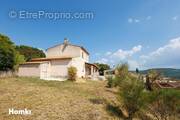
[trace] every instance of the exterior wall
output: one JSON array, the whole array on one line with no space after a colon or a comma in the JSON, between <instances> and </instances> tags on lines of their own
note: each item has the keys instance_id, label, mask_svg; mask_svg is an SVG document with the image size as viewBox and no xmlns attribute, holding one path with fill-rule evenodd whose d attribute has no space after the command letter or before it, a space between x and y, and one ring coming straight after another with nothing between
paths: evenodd
<instances>
[{"instance_id":1,"label":"exterior wall","mask_svg":"<svg viewBox=\"0 0 180 120\"><path fill-rule=\"evenodd\" d=\"M33 77L40 77L40 64L23 64L25 65L20 65L19 67L18 76L22 76Z\"/></svg>"},{"instance_id":2,"label":"exterior wall","mask_svg":"<svg viewBox=\"0 0 180 120\"><path fill-rule=\"evenodd\" d=\"M56 46L48 49L46 52L46 54L47 58L56 57L65 57L67 56L70 57L68 56L72 57L76 57L80 56L80 52L81 48L74 46L70 45L66 45L62 44L57 46Z\"/></svg>"},{"instance_id":3,"label":"exterior wall","mask_svg":"<svg viewBox=\"0 0 180 120\"><path fill-rule=\"evenodd\" d=\"M54 47L50 48L46 51L46 58L60 57L64 58L68 57L72 57L72 59L67 59L55 60L45 61L38 64L25 64L20 66L19 69L19 76L33 76L42 78L58 78L63 77L61 78L67 77L68 73L68 67L73 66L77 68L77 76L80 77L85 77L86 71L85 66L85 62L89 62L89 55L81 48L77 46L61 44ZM95 71L91 71L91 68L89 72L93 73Z\"/></svg>"},{"instance_id":4,"label":"exterior wall","mask_svg":"<svg viewBox=\"0 0 180 120\"><path fill-rule=\"evenodd\" d=\"M42 79L46 79L50 77L51 75L50 76L51 70L51 66L50 61L46 61L48 62L44 62L40 64L40 78Z\"/></svg>"},{"instance_id":5,"label":"exterior wall","mask_svg":"<svg viewBox=\"0 0 180 120\"><path fill-rule=\"evenodd\" d=\"M17 75L17 72L15 71L0 71L0 78L9 77L13 77Z\"/></svg>"},{"instance_id":6,"label":"exterior wall","mask_svg":"<svg viewBox=\"0 0 180 120\"><path fill-rule=\"evenodd\" d=\"M68 73L68 68L71 64L71 59L67 59L63 60L52 60L50 64L51 64L50 71L50 76L53 77L67 77Z\"/></svg>"},{"instance_id":7,"label":"exterior wall","mask_svg":"<svg viewBox=\"0 0 180 120\"><path fill-rule=\"evenodd\" d=\"M85 62L89 62L89 56L86 52L81 49L80 52L80 56Z\"/></svg>"},{"instance_id":8,"label":"exterior wall","mask_svg":"<svg viewBox=\"0 0 180 120\"><path fill-rule=\"evenodd\" d=\"M85 77L85 61L80 57L76 57L78 58L73 58L71 64L71 66L73 66L77 68L77 76L80 77Z\"/></svg>"}]
</instances>

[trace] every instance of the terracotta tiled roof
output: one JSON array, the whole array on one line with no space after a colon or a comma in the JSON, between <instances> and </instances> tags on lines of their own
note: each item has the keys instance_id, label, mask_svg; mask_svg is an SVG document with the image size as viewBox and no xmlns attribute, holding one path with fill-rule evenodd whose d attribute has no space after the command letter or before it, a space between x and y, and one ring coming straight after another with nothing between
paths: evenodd
<instances>
[{"instance_id":1,"label":"terracotta tiled roof","mask_svg":"<svg viewBox=\"0 0 180 120\"><path fill-rule=\"evenodd\" d=\"M40 61L44 61L57 60L68 59L72 59L72 57L67 57L63 56L65 57L56 57L52 58L54 57L50 58L35 58L31 60L31 62Z\"/></svg>"},{"instance_id":2,"label":"terracotta tiled roof","mask_svg":"<svg viewBox=\"0 0 180 120\"><path fill-rule=\"evenodd\" d=\"M94 66L95 67L99 69L100 68L96 65L91 63L87 63L87 61L85 64Z\"/></svg>"},{"instance_id":3,"label":"terracotta tiled roof","mask_svg":"<svg viewBox=\"0 0 180 120\"><path fill-rule=\"evenodd\" d=\"M75 45L68 43L68 45L78 47L80 48L89 55L89 52L82 46ZM65 43L60 43L62 44L58 44L53 46L46 49L47 50L54 47L64 44Z\"/></svg>"},{"instance_id":4,"label":"terracotta tiled roof","mask_svg":"<svg viewBox=\"0 0 180 120\"><path fill-rule=\"evenodd\" d=\"M24 62L26 63L21 63L20 65L33 64L39 64L43 62Z\"/></svg>"}]
</instances>

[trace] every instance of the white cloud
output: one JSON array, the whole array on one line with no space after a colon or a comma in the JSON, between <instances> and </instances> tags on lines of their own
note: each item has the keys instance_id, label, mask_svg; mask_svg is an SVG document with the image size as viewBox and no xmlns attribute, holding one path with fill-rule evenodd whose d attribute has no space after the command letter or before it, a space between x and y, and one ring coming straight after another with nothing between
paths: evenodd
<instances>
[{"instance_id":1,"label":"white cloud","mask_svg":"<svg viewBox=\"0 0 180 120\"><path fill-rule=\"evenodd\" d=\"M118 64L120 62L125 61L123 62L128 62L130 66L130 68L135 68L139 66L137 62L136 61L131 59L131 55L132 56L136 53L140 51L141 51L142 47L141 45L136 45L138 46L134 46L132 49L128 50L124 50L120 49L114 52L106 52L105 57L95 62L103 63L107 63L111 65Z\"/></svg>"},{"instance_id":2,"label":"white cloud","mask_svg":"<svg viewBox=\"0 0 180 120\"><path fill-rule=\"evenodd\" d=\"M140 45L135 46L130 49L131 50L126 50L120 49L114 52L107 52L108 54L108 56L105 54L103 58L98 61L98 62L102 63L106 63L112 65L110 66L115 65L121 62L127 62L129 65L131 70L135 70L135 68L143 69L152 68L168 67L173 68L180 68L180 37L174 39L172 39L166 44L151 52L140 56L139 58L135 58L136 53L140 52L142 50L142 46Z\"/></svg>"},{"instance_id":3,"label":"white cloud","mask_svg":"<svg viewBox=\"0 0 180 120\"><path fill-rule=\"evenodd\" d=\"M179 17L178 16L174 16L173 18L172 16L172 20L176 21L176 19L177 21Z\"/></svg>"},{"instance_id":4,"label":"white cloud","mask_svg":"<svg viewBox=\"0 0 180 120\"><path fill-rule=\"evenodd\" d=\"M127 60L128 65L129 65L131 70L135 70L136 68L140 68L140 65L137 61L133 60Z\"/></svg>"},{"instance_id":5,"label":"white cloud","mask_svg":"<svg viewBox=\"0 0 180 120\"><path fill-rule=\"evenodd\" d=\"M128 22L131 23L137 23L142 22L146 20L149 20L153 17L149 16L146 16L148 17L142 17L141 19L137 18L128 18Z\"/></svg>"},{"instance_id":6,"label":"white cloud","mask_svg":"<svg viewBox=\"0 0 180 120\"><path fill-rule=\"evenodd\" d=\"M141 45L137 45L139 46L134 46L132 49L132 50L134 53L140 51L141 51L142 47Z\"/></svg>"},{"instance_id":7,"label":"white cloud","mask_svg":"<svg viewBox=\"0 0 180 120\"><path fill-rule=\"evenodd\" d=\"M113 53L111 57L116 57L120 59L121 60L122 60L126 59L130 57L137 52L141 51L142 47L141 45L137 45L139 46L135 46L130 50L124 50L120 49Z\"/></svg>"},{"instance_id":8,"label":"white cloud","mask_svg":"<svg viewBox=\"0 0 180 120\"><path fill-rule=\"evenodd\" d=\"M141 21L139 19L135 19L134 22L137 23Z\"/></svg>"},{"instance_id":9,"label":"white cloud","mask_svg":"<svg viewBox=\"0 0 180 120\"><path fill-rule=\"evenodd\" d=\"M107 64L108 63L108 59L104 58L101 59L95 62L100 63Z\"/></svg>"},{"instance_id":10,"label":"white cloud","mask_svg":"<svg viewBox=\"0 0 180 120\"><path fill-rule=\"evenodd\" d=\"M151 16L147 16L146 19L146 20L150 20L152 17Z\"/></svg>"},{"instance_id":11,"label":"white cloud","mask_svg":"<svg viewBox=\"0 0 180 120\"><path fill-rule=\"evenodd\" d=\"M133 21L132 17L131 19L130 17L128 20L129 23L132 23Z\"/></svg>"},{"instance_id":12,"label":"white cloud","mask_svg":"<svg viewBox=\"0 0 180 120\"><path fill-rule=\"evenodd\" d=\"M145 67L152 67L150 68L155 67L180 67L180 51L179 53L180 49L180 37L178 38L176 38L169 41L169 43L161 47L160 47L156 50L146 55L144 55L140 56L140 59L145 62L143 63Z\"/></svg>"},{"instance_id":13,"label":"white cloud","mask_svg":"<svg viewBox=\"0 0 180 120\"><path fill-rule=\"evenodd\" d=\"M141 20L134 18L136 19L130 18L128 18L128 22L131 23L139 23L140 21Z\"/></svg>"},{"instance_id":14,"label":"white cloud","mask_svg":"<svg viewBox=\"0 0 180 120\"><path fill-rule=\"evenodd\" d=\"M107 56L108 56L112 54L110 51L109 51L104 54Z\"/></svg>"}]
</instances>

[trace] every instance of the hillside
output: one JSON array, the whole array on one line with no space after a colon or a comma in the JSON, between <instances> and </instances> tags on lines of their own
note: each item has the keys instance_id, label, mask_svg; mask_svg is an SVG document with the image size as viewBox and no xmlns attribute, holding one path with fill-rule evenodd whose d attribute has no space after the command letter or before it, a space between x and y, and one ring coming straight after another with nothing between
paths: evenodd
<instances>
[{"instance_id":1,"label":"hillside","mask_svg":"<svg viewBox=\"0 0 180 120\"><path fill-rule=\"evenodd\" d=\"M180 79L180 69L166 68L155 68L151 69L140 71L140 73L144 74L148 74L146 73L150 70L156 70L156 71L161 73L163 76L168 77L175 78L176 79Z\"/></svg>"},{"instance_id":2,"label":"hillside","mask_svg":"<svg viewBox=\"0 0 180 120\"><path fill-rule=\"evenodd\" d=\"M81 83L75 83L68 81L63 82L55 81L51 81L41 80L37 78L24 78L17 77L13 78L8 78L0 79L0 120L120 120L118 114L113 112L113 104L110 103L111 101L116 102L115 90L111 89L105 87L107 82L101 81L88 81ZM7 110L12 108L17 109L23 109L27 108L27 109L32 111L32 115L9 115Z\"/></svg>"}]
</instances>

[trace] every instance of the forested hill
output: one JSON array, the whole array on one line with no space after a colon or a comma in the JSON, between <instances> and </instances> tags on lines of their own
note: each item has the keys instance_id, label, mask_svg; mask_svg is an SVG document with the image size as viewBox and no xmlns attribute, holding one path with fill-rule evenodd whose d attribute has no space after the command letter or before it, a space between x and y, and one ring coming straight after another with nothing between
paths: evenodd
<instances>
[{"instance_id":1,"label":"forested hill","mask_svg":"<svg viewBox=\"0 0 180 120\"><path fill-rule=\"evenodd\" d=\"M168 77L175 78L176 79L180 79L180 69L166 68L155 68L153 69L143 70L139 72L143 74L148 74L146 73L150 70L156 70L156 71L161 73L163 76Z\"/></svg>"}]
</instances>

